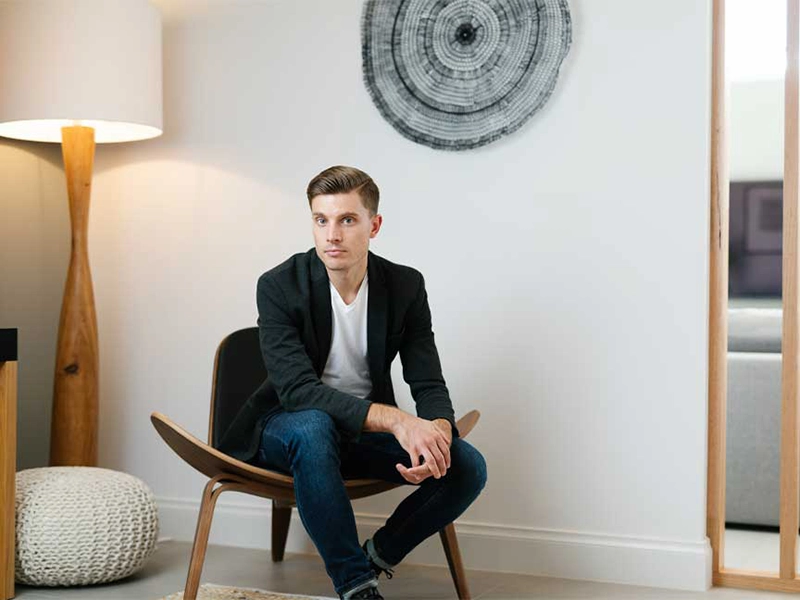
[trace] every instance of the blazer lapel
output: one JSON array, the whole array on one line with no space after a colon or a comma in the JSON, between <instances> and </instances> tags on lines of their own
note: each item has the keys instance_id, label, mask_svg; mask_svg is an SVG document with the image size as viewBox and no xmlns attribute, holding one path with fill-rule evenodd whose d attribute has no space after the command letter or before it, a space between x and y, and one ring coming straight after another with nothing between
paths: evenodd
<instances>
[{"instance_id":1,"label":"blazer lapel","mask_svg":"<svg viewBox=\"0 0 800 600\"><path fill-rule=\"evenodd\" d=\"M383 375L387 334L387 314L388 296L383 272L374 254L369 251L368 260L368 275L369 279L367 328L368 362L374 391L379 391L378 384L383 380Z\"/></svg>"},{"instance_id":2,"label":"blazer lapel","mask_svg":"<svg viewBox=\"0 0 800 600\"><path fill-rule=\"evenodd\" d=\"M311 302L312 316L317 346L319 351L317 368L317 374L321 376L326 364L331 345L332 327L332 315L330 285L325 266L312 249L311 280L311 291L312 295Z\"/></svg>"}]
</instances>

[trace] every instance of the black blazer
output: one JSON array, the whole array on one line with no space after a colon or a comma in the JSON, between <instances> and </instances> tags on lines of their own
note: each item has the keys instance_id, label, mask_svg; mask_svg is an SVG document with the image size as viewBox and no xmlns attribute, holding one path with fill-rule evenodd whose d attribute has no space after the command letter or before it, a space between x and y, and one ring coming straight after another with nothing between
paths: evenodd
<instances>
[{"instance_id":1,"label":"black blazer","mask_svg":"<svg viewBox=\"0 0 800 600\"><path fill-rule=\"evenodd\" d=\"M261 349L268 377L246 402L220 440L220 450L241 460L250 460L257 453L262 426L267 417L281 409L291 412L306 409L320 409L331 415L341 433L356 441L359 437L371 402L377 402L396 406L390 371L391 364L399 351L403 366L403 377L410 387L418 416L428 420L443 418L450 421L454 437L458 437L452 404L443 376L431 326L431 317L422 275L412 268L392 263L370 252L368 258L369 283L367 328L369 369L372 382L372 392L368 398L362 399L327 386L320 379L330 350L332 330L332 313L329 280L325 266L313 249L295 256L260 276L257 286L258 323Z\"/></svg>"}]
</instances>

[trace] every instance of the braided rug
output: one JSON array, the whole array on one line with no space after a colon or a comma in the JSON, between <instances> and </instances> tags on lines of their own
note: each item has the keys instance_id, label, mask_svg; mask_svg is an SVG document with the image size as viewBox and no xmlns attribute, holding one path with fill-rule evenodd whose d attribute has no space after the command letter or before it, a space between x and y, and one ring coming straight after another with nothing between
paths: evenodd
<instances>
[{"instance_id":1,"label":"braided rug","mask_svg":"<svg viewBox=\"0 0 800 600\"><path fill-rule=\"evenodd\" d=\"M335 600L330 597L310 596L279 593L249 588L231 587L218 586L213 584L204 584L198 589L197 600ZM183 592L177 592L159 599L162 600L183 600Z\"/></svg>"},{"instance_id":2,"label":"braided rug","mask_svg":"<svg viewBox=\"0 0 800 600\"><path fill-rule=\"evenodd\" d=\"M362 17L362 53L364 78L371 97L384 118L401 134L414 141L437 149L464 150L482 146L516 130L546 103L554 88L560 68L571 43L571 18L566 0L366 0Z\"/></svg>"}]
</instances>

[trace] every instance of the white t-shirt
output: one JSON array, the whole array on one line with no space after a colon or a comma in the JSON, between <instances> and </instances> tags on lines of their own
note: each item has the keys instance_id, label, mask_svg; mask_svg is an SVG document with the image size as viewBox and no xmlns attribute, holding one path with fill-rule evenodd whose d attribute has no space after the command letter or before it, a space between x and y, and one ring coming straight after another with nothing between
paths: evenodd
<instances>
[{"instance_id":1,"label":"white t-shirt","mask_svg":"<svg viewBox=\"0 0 800 600\"><path fill-rule=\"evenodd\" d=\"M368 396L372 390L367 354L367 331L368 279L365 274L355 300L347 306L334 285L330 282L332 311L332 336L331 347L321 379L326 384L340 391L362 398Z\"/></svg>"}]
</instances>

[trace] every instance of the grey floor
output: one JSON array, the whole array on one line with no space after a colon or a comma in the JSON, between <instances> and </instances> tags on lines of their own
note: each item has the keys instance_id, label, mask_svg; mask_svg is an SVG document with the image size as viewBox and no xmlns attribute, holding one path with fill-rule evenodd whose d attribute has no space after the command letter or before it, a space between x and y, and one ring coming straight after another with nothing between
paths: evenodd
<instances>
[{"instance_id":1,"label":"grey floor","mask_svg":"<svg viewBox=\"0 0 800 600\"><path fill-rule=\"evenodd\" d=\"M642 587L616 585L473 570L468 570L468 579L474 599L580 599L692 600L710 598L725 600L787 599L787 594L716 588L703 592L682 592ZM283 563L271 563L268 551L209 546L202 582L263 589L279 592L336 597L319 556L287 553ZM191 546L183 542L162 542L142 572L116 584L79 588L36 588L17 585L17 597L29 600L60 598L94 600L155 600L183 588ZM429 567L401 564L390 582L381 578L381 590L386 599L443 599L456 597L448 569L441 567Z\"/></svg>"},{"instance_id":2,"label":"grey floor","mask_svg":"<svg viewBox=\"0 0 800 600\"><path fill-rule=\"evenodd\" d=\"M730 529L726 529L724 544L725 549L724 556L724 563L726 568L773 572L778 573L780 565L780 537L779 533ZM798 569L800 572L800 553L798 559Z\"/></svg>"}]
</instances>

